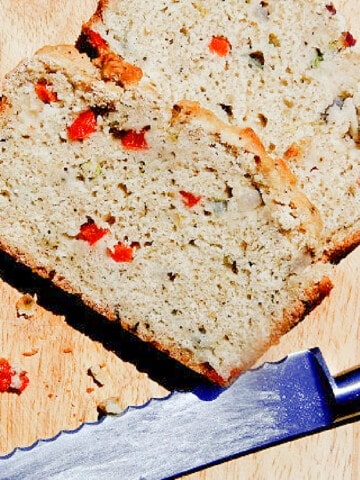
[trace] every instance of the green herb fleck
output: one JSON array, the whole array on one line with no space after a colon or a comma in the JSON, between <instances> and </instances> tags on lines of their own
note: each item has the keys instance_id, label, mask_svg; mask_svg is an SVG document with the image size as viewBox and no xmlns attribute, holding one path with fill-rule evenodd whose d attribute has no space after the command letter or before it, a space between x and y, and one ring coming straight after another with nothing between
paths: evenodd
<instances>
[{"instance_id":1,"label":"green herb fleck","mask_svg":"<svg viewBox=\"0 0 360 480\"><path fill-rule=\"evenodd\" d=\"M314 60L312 64L312 68L318 68L321 62L324 61L324 55L319 48L316 48L316 55Z\"/></svg>"}]
</instances>

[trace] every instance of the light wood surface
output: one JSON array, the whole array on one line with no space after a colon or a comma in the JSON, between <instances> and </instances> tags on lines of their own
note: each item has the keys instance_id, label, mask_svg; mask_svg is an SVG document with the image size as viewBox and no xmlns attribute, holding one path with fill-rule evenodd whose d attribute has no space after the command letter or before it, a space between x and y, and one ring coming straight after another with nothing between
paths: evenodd
<instances>
[{"instance_id":1,"label":"light wood surface","mask_svg":"<svg viewBox=\"0 0 360 480\"><path fill-rule=\"evenodd\" d=\"M70 319L63 304L56 306L49 296L35 280L21 272L12 272L13 266L0 258L0 355L20 365L29 372L30 385L22 395L0 394L0 454L5 454L17 446L29 445L38 439L52 436L62 429L76 428L81 422L97 419L97 405L111 396L120 397L120 405L141 404L153 396L166 395L167 376L158 382L139 370L129 360L132 351L123 352L121 342L116 346L109 333L81 327L87 321L77 309ZM222 464L188 476L187 480L277 479L355 480L360 478L360 423L355 423ZM360 248L338 266L333 293L305 321L284 337L279 346L270 350L262 360L278 360L288 353L315 346L320 347L332 372L336 373L360 363ZM0 0L0 76L15 66L23 57L32 53L42 45L71 42L75 40L81 24L95 10L96 0L30 0L26 1ZM29 319L19 318L16 312L16 301L27 291L31 293L37 292L39 300L35 315ZM359 18L356 0L342 0L341 4L350 21L351 31L360 38ZM99 386L88 373L89 368L100 365L104 376L104 386ZM51 313L56 308L57 314Z\"/></svg>"}]
</instances>

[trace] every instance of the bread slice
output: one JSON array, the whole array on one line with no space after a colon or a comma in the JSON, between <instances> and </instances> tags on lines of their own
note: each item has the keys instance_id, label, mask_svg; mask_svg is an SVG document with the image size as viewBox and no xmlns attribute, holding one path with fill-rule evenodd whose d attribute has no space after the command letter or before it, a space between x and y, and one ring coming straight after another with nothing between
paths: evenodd
<instances>
[{"instance_id":1,"label":"bread slice","mask_svg":"<svg viewBox=\"0 0 360 480\"><path fill-rule=\"evenodd\" d=\"M356 41L332 3L321 0L278 0L274 2L251 0L241 2L234 0L205 2L192 0L148 2L143 0L134 0L130 9L127 1L120 0L100 0L97 11L89 22L85 24L77 45L81 51L87 51L100 65L110 51L121 56L142 69L145 81L155 86L165 102L175 103L183 99L200 102L203 107L212 110L219 118L230 123L249 126L258 132L266 149L271 148L276 155L282 156L292 143L306 146L308 139L318 135L319 127L327 121L327 128L334 128L339 115L347 117L347 122L343 122L344 134L348 133L358 138L357 123L353 98L359 76L354 64L358 64L357 55L352 52Z\"/></svg>"},{"instance_id":2,"label":"bread slice","mask_svg":"<svg viewBox=\"0 0 360 480\"><path fill-rule=\"evenodd\" d=\"M332 266L326 261L359 243L359 154L353 138L339 138L324 124L322 134L323 150L315 150L310 138L307 147L313 156L304 157L304 150L281 160L266 150L253 129L228 124L198 103L184 100L165 108L160 94L140 78L123 86L101 78L101 71L71 46L44 48L9 75L4 83L0 119L0 247L66 291L80 296L85 303L140 338L217 383L226 385L254 363L264 351L299 321L330 291ZM341 153L341 169L345 175L335 184L329 181L329 164L332 169L340 159L335 152ZM126 62L125 71L140 73ZM308 165L316 165L316 174L312 175ZM338 149L325 149L332 142Z\"/></svg>"},{"instance_id":3,"label":"bread slice","mask_svg":"<svg viewBox=\"0 0 360 480\"><path fill-rule=\"evenodd\" d=\"M207 2L185 0L181 2L166 1L155 3L136 0L130 10L123 0L100 0L96 13L84 26L76 47L88 54L102 71L110 54L125 59L141 68L143 75L141 83L155 86L161 97L162 107L166 109L183 100L197 101L227 123L249 127L256 132L265 148L278 158L285 158L291 167L299 184L314 205L322 209L321 216L328 229L327 254L335 256L337 251L348 251L359 242L358 224L359 198L359 115L360 107L359 84L359 54L354 51L356 40L348 30L344 19L330 2L316 1L239 2L235 0ZM340 190L333 191L328 182L332 184L342 182Z\"/></svg>"}]
</instances>

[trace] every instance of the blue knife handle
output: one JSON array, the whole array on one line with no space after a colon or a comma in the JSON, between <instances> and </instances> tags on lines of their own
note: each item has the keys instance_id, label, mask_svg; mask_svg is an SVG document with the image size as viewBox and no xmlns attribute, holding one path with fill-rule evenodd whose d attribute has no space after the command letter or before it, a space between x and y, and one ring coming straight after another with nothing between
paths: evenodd
<instances>
[{"instance_id":1,"label":"blue knife handle","mask_svg":"<svg viewBox=\"0 0 360 480\"><path fill-rule=\"evenodd\" d=\"M337 418L343 418L360 412L360 368L355 368L337 376L334 378L335 414Z\"/></svg>"}]
</instances>

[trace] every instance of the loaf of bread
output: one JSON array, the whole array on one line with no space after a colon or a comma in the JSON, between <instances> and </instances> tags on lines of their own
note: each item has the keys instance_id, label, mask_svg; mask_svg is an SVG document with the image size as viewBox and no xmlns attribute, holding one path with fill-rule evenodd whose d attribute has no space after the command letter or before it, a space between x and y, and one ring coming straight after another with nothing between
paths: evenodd
<instances>
[{"instance_id":1,"label":"loaf of bread","mask_svg":"<svg viewBox=\"0 0 360 480\"><path fill-rule=\"evenodd\" d=\"M85 27L77 46L88 53L91 59L68 46L46 47L9 74L4 84L0 112L0 247L65 290L80 296L85 303L143 340L215 382L226 386L262 355L331 291L332 263L360 243L360 160L358 144L359 79L358 58L352 51L353 37L341 26L333 9L319 2L290 2L296 17L285 29L284 18L290 19L289 2L211 2L161 2L161 10L137 0L130 9L137 14L122 20L126 2L101 2L96 15ZM214 37L225 38L232 44L228 56L202 50ZM187 40L180 56L179 39ZM168 34L175 28L179 38ZM201 29L201 41L194 42ZM179 60L185 67L174 68ZM145 42L142 37L151 29Z\"/></svg>"}]
</instances>

